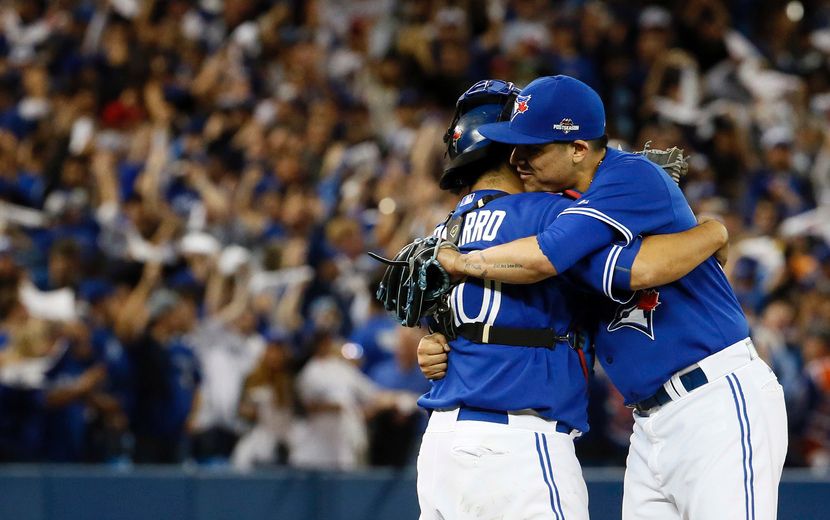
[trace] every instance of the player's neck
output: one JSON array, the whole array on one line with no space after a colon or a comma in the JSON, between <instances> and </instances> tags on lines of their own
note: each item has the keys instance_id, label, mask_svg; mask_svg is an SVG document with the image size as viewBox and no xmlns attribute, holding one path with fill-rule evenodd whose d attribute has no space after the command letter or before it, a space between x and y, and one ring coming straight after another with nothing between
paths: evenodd
<instances>
[{"instance_id":1,"label":"player's neck","mask_svg":"<svg viewBox=\"0 0 830 520\"><path fill-rule=\"evenodd\" d=\"M517 174L508 166L504 166L497 169L491 170L481 176L471 187L471 191L484 190L499 190L511 194L520 193L524 191L521 180Z\"/></svg>"},{"instance_id":2,"label":"player's neck","mask_svg":"<svg viewBox=\"0 0 830 520\"><path fill-rule=\"evenodd\" d=\"M586 166L579 174L574 189L583 193L587 191L590 187L598 169L604 160L606 151L604 149L598 152L590 154L587 159Z\"/></svg>"}]
</instances>

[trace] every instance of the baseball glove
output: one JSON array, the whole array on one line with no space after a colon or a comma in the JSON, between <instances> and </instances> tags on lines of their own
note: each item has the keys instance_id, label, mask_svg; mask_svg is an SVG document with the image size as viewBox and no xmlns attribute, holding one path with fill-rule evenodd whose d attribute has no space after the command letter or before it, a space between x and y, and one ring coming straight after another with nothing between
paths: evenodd
<instances>
[{"instance_id":1,"label":"baseball glove","mask_svg":"<svg viewBox=\"0 0 830 520\"><path fill-rule=\"evenodd\" d=\"M454 244L435 236L417 239L403 247L393 259L384 258L374 253L368 253L371 257L387 265L386 270L378 288L376 296L386 310L394 314L401 324L408 327L415 327L422 318L435 311L442 299L451 289L453 285L449 274L436 259L439 249L445 247L458 248Z\"/></svg>"},{"instance_id":2,"label":"baseball glove","mask_svg":"<svg viewBox=\"0 0 830 520\"><path fill-rule=\"evenodd\" d=\"M642 151L634 152L642 155L662 168L675 182L679 184L681 179L688 173L688 164L686 156L684 154L684 150L677 147L673 147L668 149L654 149L650 147L650 141L647 141Z\"/></svg>"}]
</instances>

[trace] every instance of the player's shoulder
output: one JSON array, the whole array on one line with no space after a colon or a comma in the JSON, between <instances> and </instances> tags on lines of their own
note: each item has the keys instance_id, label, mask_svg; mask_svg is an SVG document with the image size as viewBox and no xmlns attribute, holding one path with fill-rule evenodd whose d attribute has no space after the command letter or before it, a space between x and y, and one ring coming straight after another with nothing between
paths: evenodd
<instances>
[{"instance_id":1,"label":"player's shoulder","mask_svg":"<svg viewBox=\"0 0 830 520\"><path fill-rule=\"evenodd\" d=\"M547 211L558 208L564 209L572 204L574 199L572 196L559 193L543 192L528 192L511 195L503 198L504 201L515 207L531 211Z\"/></svg>"},{"instance_id":2,"label":"player's shoulder","mask_svg":"<svg viewBox=\"0 0 830 520\"><path fill-rule=\"evenodd\" d=\"M554 204L561 202L570 203L579 195L569 190L568 194L548 192L527 192L514 194L508 197L505 197L504 200L510 200L514 203Z\"/></svg>"},{"instance_id":3,"label":"player's shoulder","mask_svg":"<svg viewBox=\"0 0 830 520\"><path fill-rule=\"evenodd\" d=\"M668 177L662 174L661 167L639 154L608 148L594 180L594 184L614 184L623 182L629 184L635 179L638 183L656 183L663 184Z\"/></svg>"},{"instance_id":4,"label":"player's shoulder","mask_svg":"<svg viewBox=\"0 0 830 520\"><path fill-rule=\"evenodd\" d=\"M627 168L632 168L638 171L643 171L654 172L656 167L659 171L659 166L649 160L641 154L619 150L611 148L607 148L605 157L602 164L607 164L608 169Z\"/></svg>"}]
</instances>

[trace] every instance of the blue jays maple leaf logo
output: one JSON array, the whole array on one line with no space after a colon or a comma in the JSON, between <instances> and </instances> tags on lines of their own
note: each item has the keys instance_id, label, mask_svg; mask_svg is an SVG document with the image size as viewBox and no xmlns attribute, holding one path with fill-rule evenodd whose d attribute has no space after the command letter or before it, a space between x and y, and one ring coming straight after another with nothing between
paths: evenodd
<instances>
[{"instance_id":1,"label":"blue jays maple leaf logo","mask_svg":"<svg viewBox=\"0 0 830 520\"><path fill-rule=\"evenodd\" d=\"M618 307L614 318L606 329L610 332L626 327L632 328L644 334L653 340L654 338L653 323L653 314L656 308L660 305L659 292L654 289L640 290L629 303L622 304Z\"/></svg>"},{"instance_id":2,"label":"blue jays maple leaf logo","mask_svg":"<svg viewBox=\"0 0 830 520\"><path fill-rule=\"evenodd\" d=\"M517 115L525 113L529 108L529 102L531 98L531 95L518 95L515 100L514 103L513 111L511 116L511 120L517 116Z\"/></svg>"},{"instance_id":3,"label":"blue jays maple leaf logo","mask_svg":"<svg viewBox=\"0 0 830 520\"><path fill-rule=\"evenodd\" d=\"M457 143L460 138L461 138L462 134L462 132L460 128L456 127L452 135L452 146L457 149Z\"/></svg>"}]
</instances>

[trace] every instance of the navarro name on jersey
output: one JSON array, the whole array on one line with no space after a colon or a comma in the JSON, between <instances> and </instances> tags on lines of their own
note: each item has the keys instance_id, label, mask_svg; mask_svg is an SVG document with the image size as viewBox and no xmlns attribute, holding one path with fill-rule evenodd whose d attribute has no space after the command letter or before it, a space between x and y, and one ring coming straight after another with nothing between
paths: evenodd
<instances>
[{"instance_id":1,"label":"navarro name on jersey","mask_svg":"<svg viewBox=\"0 0 830 520\"><path fill-rule=\"evenodd\" d=\"M465 217L462 234L457 245L460 247L470 243L484 241L493 241L497 236L498 231L503 223L506 216L506 211L502 210L492 210L483 209L466 214ZM447 230L445 225L439 225L433 234L447 239Z\"/></svg>"}]
</instances>

